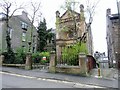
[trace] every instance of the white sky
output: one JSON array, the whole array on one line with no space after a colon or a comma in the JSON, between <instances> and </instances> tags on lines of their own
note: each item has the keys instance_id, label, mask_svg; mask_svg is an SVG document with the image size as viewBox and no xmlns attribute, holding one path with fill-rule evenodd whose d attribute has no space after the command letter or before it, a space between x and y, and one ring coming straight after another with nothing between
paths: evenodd
<instances>
[{"instance_id":1,"label":"white sky","mask_svg":"<svg viewBox=\"0 0 120 90\"><path fill-rule=\"evenodd\" d=\"M111 8L112 13L117 13L117 9L116 0L100 0L100 1L96 9L96 13L94 17L94 20L92 24L92 31L93 37L94 47L94 51L105 52L107 52L106 36L106 10L107 8ZM60 5L63 5L65 0L32 0L33 1L41 2L41 12L43 17L45 17L47 24L48 29L51 28L55 28L55 14L56 10L59 10L61 14L62 12L63 14L63 9L59 8L62 6ZM22 3L20 2L25 2L32 1L30 0L17 0L16 2ZM74 1L78 1L82 4L86 4L85 3L84 1L86 0L76 0ZM94 0L89 0L92 1ZM79 7L78 8L79 10Z\"/></svg>"}]
</instances>

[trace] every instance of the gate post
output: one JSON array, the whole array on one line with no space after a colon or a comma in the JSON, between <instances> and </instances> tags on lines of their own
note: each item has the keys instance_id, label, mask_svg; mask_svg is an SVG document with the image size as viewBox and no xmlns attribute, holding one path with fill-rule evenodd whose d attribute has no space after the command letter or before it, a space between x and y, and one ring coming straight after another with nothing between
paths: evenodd
<instances>
[{"instance_id":1,"label":"gate post","mask_svg":"<svg viewBox=\"0 0 120 90\"><path fill-rule=\"evenodd\" d=\"M79 56L79 62L80 70L80 74L86 76L87 74L87 62L86 58L87 60L86 55L85 53L80 53Z\"/></svg>"},{"instance_id":2,"label":"gate post","mask_svg":"<svg viewBox=\"0 0 120 90\"><path fill-rule=\"evenodd\" d=\"M26 58L25 69L27 70L31 70L32 68L32 57L31 53L27 53Z\"/></svg>"},{"instance_id":3,"label":"gate post","mask_svg":"<svg viewBox=\"0 0 120 90\"><path fill-rule=\"evenodd\" d=\"M4 59L4 55L1 54L0 57L0 66L2 66Z\"/></svg>"},{"instance_id":4,"label":"gate post","mask_svg":"<svg viewBox=\"0 0 120 90\"><path fill-rule=\"evenodd\" d=\"M54 51L50 53L50 61L49 68L49 72L55 73L56 71L56 53Z\"/></svg>"}]
</instances>

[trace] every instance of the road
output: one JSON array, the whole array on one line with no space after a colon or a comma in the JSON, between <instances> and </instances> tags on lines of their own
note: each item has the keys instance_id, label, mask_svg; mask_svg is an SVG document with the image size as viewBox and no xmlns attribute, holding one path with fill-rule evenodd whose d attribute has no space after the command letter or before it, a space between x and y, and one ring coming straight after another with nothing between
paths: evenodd
<instances>
[{"instance_id":1,"label":"road","mask_svg":"<svg viewBox=\"0 0 120 90\"><path fill-rule=\"evenodd\" d=\"M16 75L3 74L2 77L2 88L74 88L72 86L74 85L72 84L67 84L63 83L53 82L45 80L40 80L36 78L23 77L15 76Z\"/></svg>"},{"instance_id":2,"label":"road","mask_svg":"<svg viewBox=\"0 0 120 90\"><path fill-rule=\"evenodd\" d=\"M78 83L80 84L76 83L76 84L72 82L58 81L60 80L45 79L39 78L27 76L16 74L9 73L5 72L0 72L0 76L2 73L2 78L0 78L1 79L0 81L2 81L2 88L102 88L98 86L85 85L83 84Z\"/></svg>"}]
</instances>

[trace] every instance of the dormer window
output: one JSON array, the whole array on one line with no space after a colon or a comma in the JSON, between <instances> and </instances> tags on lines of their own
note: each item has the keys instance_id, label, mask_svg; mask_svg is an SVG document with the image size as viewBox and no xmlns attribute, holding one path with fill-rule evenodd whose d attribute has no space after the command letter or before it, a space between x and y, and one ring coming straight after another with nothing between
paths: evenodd
<instances>
[{"instance_id":1,"label":"dormer window","mask_svg":"<svg viewBox=\"0 0 120 90\"><path fill-rule=\"evenodd\" d=\"M23 30L27 30L28 26L25 22L21 22L21 26Z\"/></svg>"}]
</instances>

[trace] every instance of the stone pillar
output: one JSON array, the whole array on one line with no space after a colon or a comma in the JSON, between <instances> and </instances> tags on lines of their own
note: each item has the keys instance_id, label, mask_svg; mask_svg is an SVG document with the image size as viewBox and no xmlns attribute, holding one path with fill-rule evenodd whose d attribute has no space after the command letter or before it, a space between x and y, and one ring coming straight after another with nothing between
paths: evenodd
<instances>
[{"instance_id":1,"label":"stone pillar","mask_svg":"<svg viewBox=\"0 0 120 90\"><path fill-rule=\"evenodd\" d=\"M4 55L0 55L0 66L2 66L4 59Z\"/></svg>"},{"instance_id":2,"label":"stone pillar","mask_svg":"<svg viewBox=\"0 0 120 90\"><path fill-rule=\"evenodd\" d=\"M87 62L86 58L87 60L85 53L80 53L79 56L79 60L80 72L81 75L85 75L86 77L87 73Z\"/></svg>"},{"instance_id":3,"label":"stone pillar","mask_svg":"<svg viewBox=\"0 0 120 90\"><path fill-rule=\"evenodd\" d=\"M59 65L60 64L61 58L61 54L62 50L60 45L56 45L56 56L57 54L56 58Z\"/></svg>"},{"instance_id":4,"label":"stone pillar","mask_svg":"<svg viewBox=\"0 0 120 90\"><path fill-rule=\"evenodd\" d=\"M50 55L50 61L49 68L49 72L55 73L56 71L56 56L55 52L51 52Z\"/></svg>"},{"instance_id":5,"label":"stone pillar","mask_svg":"<svg viewBox=\"0 0 120 90\"><path fill-rule=\"evenodd\" d=\"M26 58L25 69L27 70L31 70L32 68L32 57L31 53L27 53Z\"/></svg>"}]
</instances>

